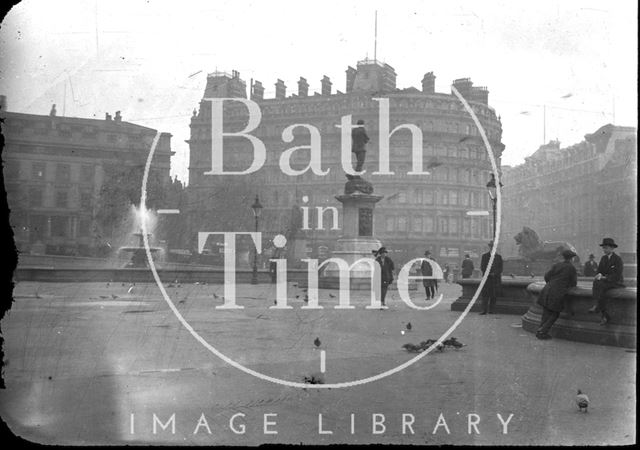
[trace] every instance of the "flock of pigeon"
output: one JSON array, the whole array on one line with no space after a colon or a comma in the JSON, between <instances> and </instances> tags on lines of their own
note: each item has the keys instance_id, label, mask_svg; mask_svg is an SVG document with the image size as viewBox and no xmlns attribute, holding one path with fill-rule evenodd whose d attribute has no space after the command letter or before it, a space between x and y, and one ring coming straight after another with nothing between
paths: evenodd
<instances>
[{"instance_id":1,"label":"flock of pigeon","mask_svg":"<svg viewBox=\"0 0 640 450\"><path fill-rule=\"evenodd\" d=\"M407 343L402 346L407 352L412 353L420 353L428 349L437 342L437 339L428 339L419 343L420 344ZM443 352L447 346L457 350L466 345L462 343L453 337L442 342L442 344L438 344L436 348L439 352Z\"/></svg>"}]
</instances>

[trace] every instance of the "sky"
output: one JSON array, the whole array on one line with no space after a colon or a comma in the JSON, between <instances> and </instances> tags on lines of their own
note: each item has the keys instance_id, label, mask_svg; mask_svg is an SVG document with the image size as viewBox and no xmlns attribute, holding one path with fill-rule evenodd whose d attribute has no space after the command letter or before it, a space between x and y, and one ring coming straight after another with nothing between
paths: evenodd
<instances>
[{"instance_id":1,"label":"sky","mask_svg":"<svg viewBox=\"0 0 640 450\"><path fill-rule=\"evenodd\" d=\"M0 93L7 96L8 111L46 115L55 102L58 115L103 119L106 112L122 111L123 120L172 133L172 174L186 182L188 162L189 118L204 94L207 72L238 70L243 80L259 79L266 88L265 97L273 97L275 80L283 79L290 93L296 92L299 76L308 79L311 93L320 90L320 78L330 76L334 90L345 90L345 69L363 58L375 56L395 68L398 88L420 87L424 73L434 71L437 92L449 93L452 80L470 77L476 86L488 86L490 104L502 118L504 151L502 165L519 165L544 142L557 138L564 147L575 144L604 124L637 126L637 4L629 0L577 0L502 1L498 0L397 1L308 1L186 0L182 2L163 0L24 0L6 13L0 28ZM377 10L377 47L373 44Z\"/></svg>"}]
</instances>

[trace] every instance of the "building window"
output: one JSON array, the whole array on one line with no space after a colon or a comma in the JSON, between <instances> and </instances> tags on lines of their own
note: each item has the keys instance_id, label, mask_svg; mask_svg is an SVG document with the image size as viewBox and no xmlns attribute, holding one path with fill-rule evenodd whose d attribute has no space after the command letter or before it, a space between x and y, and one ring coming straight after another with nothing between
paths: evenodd
<instances>
[{"instance_id":1,"label":"building window","mask_svg":"<svg viewBox=\"0 0 640 450\"><path fill-rule=\"evenodd\" d=\"M423 231L426 233L433 233L434 231L434 219L431 217L425 217L423 220Z\"/></svg>"},{"instance_id":2,"label":"building window","mask_svg":"<svg viewBox=\"0 0 640 450\"><path fill-rule=\"evenodd\" d=\"M423 194L422 201L423 199L423 204L429 204L429 205L433 204L433 192L430 190L425 190L424 192L423 190Z\"/></svg>"},{"instance_id":3,"label":"building window","mask_svg":"<svg viewBox=\"0 0 640 450\"><path fill-rule=\"evenodd\" d=\"M67 164L57 164L56 169L56 181L66 183L70 181L70 166Z\"/></svg>"},{"instance_id":4,"label":"building window","mask_svg":"<svg viewBox=\"0 0 640 450\"><path fill-rule=\"evenodd\" d=\"M449 204L452 205L457 205L458 203L458 192L453 190L451 191L449 191Z\"/></svg>"},{"instance_id":5,"label":"building window","mask_svg":"<svg viewBox=\"0 0 640 450\"><path fill-rule=\"evenodd\" d=\"M406 216L399 216L398 219L398 231L405 232L407 231L407 220Z\"/></svg>"},{"instance_id":6,"label":"building window","mask_svg":"<svg viewBox=\"0 0 640 450\"><path fill-rule=\"evenodd\" d=\"M30 188L29 189L29 206L32 207L39 207L43 206L43 189L41 188L36 187L32 187Z\"/></svg>"},{"instance_id":7,"label":"building window","mask_svg":"<svg viewBox=\"0 0 640 450\"><path fill-rule=\"evenodd\" d=\"M422 223L422 217L413 217L413 232L414 232L418 233L422 231L423 224Z\"/></svg>"},{"instance_id":8,"label":"building window","mask_svg":"<svg viewBox=\"0 0 640 450\"><path fill-rule=\"evenodd\" d=\"M453 217L449 219L449 233L455 235L457 235L459 231L458 228L458 219Z\"/></svg>"},{"instance_id":9,"label":"building window","mask_svg":"<svg viewBox=\"0 0 640 450\"><path fill-rule=\"evenodd\" d=\"M416 204L422 204L423 200L423 193L422 189L415 189L414 192L414 199L413 199Z\"/></svg>"},{"instance_id":10,"label":"building window","mask_svg":"<svg viewBox=\"0 0 640 450\"><path fill-rule=\"evenodd\" d=\"M460 204L463 206L469 206L469 192L464 190L460 192Z\"/></svg>"},{"instance_id":11,"label":"building window","mask_svg":"<svg viewBox=\"0 0 640 450\"><path fill-rule=\"evenodd\" d=\"M92 197L91 193L87 192L82 192L80 195L80 208L86 211L90 210L92 205Z\"/></svg>"},{"instance_id":12,"label":"building window","mask_svg":"<svg viewBox=\"0 0 640 450\"><path fill-rule=\"evenodd\" d=\"M91 236L91 219L89 218L82 218L79 220L78 227L78 236L81 237L87 237Z\"/></svg>"},{"instance_id":13,"label":"building window","mask_svg":"<svg viewBox=\"0 0 640 450\"><path fill-rule=\"evenodd\" d=\"M65 191L58 191L56 192L55 201L55 206L59 208L67 208L68 206L68 193Z\"/></svg>"},{"instance_id":14,"label":"building window","mask_svg":"<svg viewBox=\"0 0 640 450\"><path fill-rule=\"evenodd\" d=\"M45 177L46 164L43 162L33 162L32 165L32 178L37 179L44 179Z\"/></svg>"},{"instance_id":15,"label":"building window","mask_svg":"<svg viewBox=\"0 0 640 450\"><path fill-rule=\"evenodd\" d=\"M93 182L94 174L94 166L87 165L83 165L81 168L81 181L84 183L91 183Z\"/></svg>"},{"instance_id":16,"label":"building window","mask_svg":"<svg viewBox=\"0 0 640 450\"><path fill-rule=\"evenodd\" d=\"M398 202L401 203L406 203L407 199L406 192L402 191L400 193L399 191Z\"/></svg>"},{"instance_id":17,"label":"building window","mask_svg":"<svg viewBox=\"0 0 640 450\"><path fill-rule=\"evenodd\" d=\"M29 219L29 237L32 242L37 240L42 239L46 236L47 230L47 217L40 215L32 215Z\"/></svg>"},{"instance_id":18,"label":"building window","mask_svg":"<svg viewBox=\"0 0 640 450\"><path fill-rule=\"evenodd\" d=\"M439 199L438 203L442 205L448 205L448 192L446 191L438 191L438 195Z\"/></svg>"},{"instance_id":19,"label":"building window","mask_svg":"<svg viewBox=\"0 0 640 450\"><path fill-rule=\"evenodd\" d=\"M438 230L440 234L448 234L448 218L444 217L440 217L439 220L439 230Z\"/></svg>"},{"instance_id":20,"label":"building window","mask_svg":"<svg viewBox=\"0 0 640 450\"><path fill-rule=\"evenodd\" d=\"M395 218L391 216L387 216L385 219L386 231L390 232L395 231Z\"/></svg>"},{"instance_id":21,"label":"building window","mask_svg":"<svg viewBox=\"0 0 640 450\"><path fill-rule=\"evenodd\" d=\"M69 233L69 218L62 216L52 216L51 219L51 235L54 237L67 237Z\"/></svg>"},{"instance_id":22,"label":"building window","mask_svg":"<svg viewBox=\"0 0 640 450\"><path fill-rule=\"evenodd\" d=\"M462 235L465 237L469 237L471 233L470 230L471 225L470 223L470 219L465 218L464 220L463 218L463 226Z\"/></svg>"}]
</instances>

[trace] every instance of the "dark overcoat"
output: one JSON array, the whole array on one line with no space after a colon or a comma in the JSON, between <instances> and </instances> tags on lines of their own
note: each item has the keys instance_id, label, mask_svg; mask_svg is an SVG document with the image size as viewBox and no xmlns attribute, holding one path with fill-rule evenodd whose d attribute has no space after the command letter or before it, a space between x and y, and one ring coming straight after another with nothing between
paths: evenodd
<instances>
[{"instance_id":1,"label":"dark overcoat","mask_svg":"<svg viewBox=\"0 0 640 450\"><path fill-rule=\"evenodd\" d=\"M462 261L461 267L462 265L462 269L461 274L464 276L469 276L473 274L474 268L473 260L466 258Z\"/></svg>"},{"instance_id":2,"label":"dark overcoat","mask_svg":"<svg viewBox=\"0 0 640 450\"><path fill-rule=\"evenodd\" d=\"M362 126L358 126L352 129L352 152L357 152L366 151L365 145L369 140L369 138L364 127Z\"/></svg>"},{"instance_id":3,"label":"dark overcoat","mask_svg":"<svg viewBox=\"0 0 640 450\"><path fill-rule=\"evenodd\" d=\"M428 261L429 260L424 259L421 264L421 270L422 276L431 276L433 275L433 271L431 265ZM424 279L423 281L423 285L424 287L435 286L437 289L437 280L435 279Z\"/></svg>"},{"instance_id":4,"label":"dark overcoat","mask_svg":"<svg viewBox=\"0 0 640 450\"><path fill-rule=\"evenodd\" d=\"M549 271L545 273L544 277L546 284L539 295L538 302L541 306L545 307L550 310L559 312L563 310L564 304L564 297L571 288L577 286L577 273L575 268L569 261L563 261L553 265Z\"/></svg>"},{"instance_id":5,"label":"dark overcoat","mask_svg":"<svg viewBox=\"0 0 640 450\"><path fill-rule=\"evenodd\" d=\"M383 261L382 256L377 256L376 261L380 264L381 270L381 282L389 284L393 282L393 272L395 269L393 261L389 257L385 257Z\"/></svg>"}]
</instances>

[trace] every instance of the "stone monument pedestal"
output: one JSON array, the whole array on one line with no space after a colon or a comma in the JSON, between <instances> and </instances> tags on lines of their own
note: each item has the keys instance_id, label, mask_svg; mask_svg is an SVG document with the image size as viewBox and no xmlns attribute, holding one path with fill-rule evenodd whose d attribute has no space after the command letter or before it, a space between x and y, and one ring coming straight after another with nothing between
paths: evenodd
<instances>
[{"instance_id":1,"label":"stone monument pedestal","mask_svg":"<svg viewBox=\"0 0 640 450\"><path fill-rule=\"evenodd\" d=\"M350 289L355 290L371 290L373 275L372 266L375 261L373 252L379 249L382 245L380 241L374 237L374 212L375 206L384 196L373 195L373 188L370 183L359 178L354 178L346 183L344 194L334 197L342 203L342 235L338 240L331 257L343 259L351 268L349 275ZM330 263L319 273L318 288L340 289L338 266L334 263ZM397 279L390 285L390 289L395 289ZM363 259L371 260L371 264L364 261L356 262ZM400 267L396 267L396 277L399 272Z\"/></svg>"},{"instance_id":2,"label":"stone monument pedestal","mask_svg":"<svg viewBox=\"0 0 640 450\"><path fill-rule=\"evenodd\" d=\"M351 289L362 290L371 290L373 273L369 263L363 261L355 262L364 258L375 262L373 251L378 250L382 245L380 241L373 237L373 212L376 203L384 197L355 191L349 194L340 195L335 198L343 204L342 224L343 234L337 241L336 247L331 256L342 259L352 268L349 275ZM331 263L320 274L318 287L323 288L339 289L339 270L336 264Z\"/></svg>"}]
</instances>

